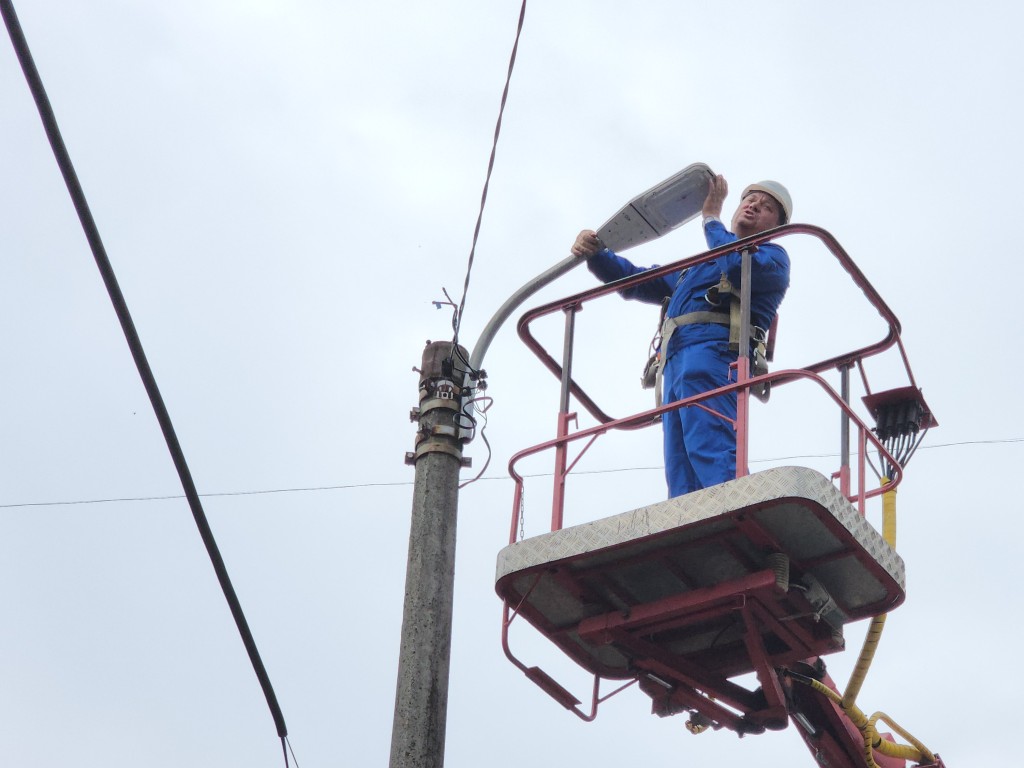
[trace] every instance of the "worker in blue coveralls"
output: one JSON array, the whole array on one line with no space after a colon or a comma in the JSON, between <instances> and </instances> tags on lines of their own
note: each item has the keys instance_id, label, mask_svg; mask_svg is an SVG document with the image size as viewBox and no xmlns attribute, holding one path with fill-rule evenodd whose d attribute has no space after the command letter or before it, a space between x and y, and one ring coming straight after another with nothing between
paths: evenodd
<instances>
[{"instance_id":1,"label":"worker in blue coveralls","mask_svg":"<svg viewBox=\"0 0 1024 768\"><path fill-rule=\"evenodd\" d=\"M669 403L729 384L730 367L737 355L729 350L729 308L727 299L714 307L706 297L725 274L737 290L740 284L741 256L736 251L714 260L622 291L624 298L659 304L669 297L666 316L678 322L663 353L663 402ZM664 450L669 497L674 497L736 478L736 434L733 424L694 405L663 414ZM704 233L708 247L712 249L786 223L791 219L792 203L787 189L775 181L763 181L746 187L728 230L719 217L729 188L723 176L713 177L702 209ZM790 259L783 248L771 242L759 245L752 253L751 326L769 329L790 282ZM571 251L577 258L587 258L590 271L605 283L646 271L605 248L593 230L583 230L577 237ZM703 402L707 406L734 421L737 409L736 393L729 393ZM708 311L723 313L713 322L693 320L708 317Z\"/></svg>"}]
</instances>

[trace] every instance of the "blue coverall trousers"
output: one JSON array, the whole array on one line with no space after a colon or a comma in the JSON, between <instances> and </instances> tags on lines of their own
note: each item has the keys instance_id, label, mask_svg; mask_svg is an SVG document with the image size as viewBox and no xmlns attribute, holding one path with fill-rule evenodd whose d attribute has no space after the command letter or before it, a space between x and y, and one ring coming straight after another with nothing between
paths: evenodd
<instances>
[{"instance_id":1,"label":"blue coverall trousers","mask_svg":"<svg viewBox=\"0 0 1024 768\"><path fill-rule=\"evenodd\" d=\"M732 423L695 405L663 413L665 468L670 498L721 483L735 478L736 464L736 434ZM662 403L667 403L714 389L729 383L729 365L735 362L736 355L728 349L728 340L712 339L685 343L669 359L664 370ZM735 421L738 399L734 392L701 402L708 407Z\"/></svg>"}]
</instances>

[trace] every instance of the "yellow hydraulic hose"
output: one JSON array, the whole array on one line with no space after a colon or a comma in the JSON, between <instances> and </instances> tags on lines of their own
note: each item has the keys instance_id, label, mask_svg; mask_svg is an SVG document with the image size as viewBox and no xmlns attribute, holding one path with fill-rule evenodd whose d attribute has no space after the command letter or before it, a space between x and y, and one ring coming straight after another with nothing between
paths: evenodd
<instances>
[{"instance_id":1,"label":"yellow hydraulic hose","mask_svg":"<svg viewBox=\"0 0 1024 768\"><path fill-rule=\"evenodd\" d=\"M925 761L935 763L935 755L921 743L882 712L875 713L870 719L856 706L855 702L877 648L886 618L885 613L872 620L859 658L846 691L842 696L816 679L799 676L793 678L810 685L814 689L831 700L844 711L863 736L865 761L868 768L878 768L873 756L873 750L890 757L921 763ZM895 549L896 527L895 490L888 490L883 495L883 535L887 543ZM913 746L900 745L883 739L878 732L875 724L880 720L884 722ZM882 477L882 486L890 481L887 477Z\"/></svg>"},{"instance_id":2,"label":"yellow hydraulic hose","mask_svg":"<svg viewBox=\"0 0 1024 768\"><path fill-rule=\"evenodd\" d=\"M860 656L852 674L844 696L842 702L844 709L853 704L864 682L878 644L887 616L883 614L874 618L870 624ZM887 543L895 549L896 539L896 527L895 490L888 490L883 495L883 535ZM881 481L883 485L890 481L887 477L883 477Z\"/></svg>"},{"instance_id":3,"label":"yellow hydraulic hose","mask_svg":"<svg viewBox=\"0 0 1024 768\"><path fill-rule=\"evenodd\" d=\"M895 550L896 545L896 494L895 489L891 489L883 494L883 535L887 543ZM887 477L882 477L882 485L890 481Z\"/></svg>"},{"instance_id":4,"label":"yellow hydraulic hose","mask_svg":"<svg viewBox=\"0 0 1024 768\"><path fill-rule=\"evenodd\" d=\"M864 740L864 755L868 768L877 768L873 755L873 749L876 745L880 747L882 740L873 726L873 722L864 717L863 712L855 706L855 702L865 679L879 642L886 618L886 613L872 619L858 660L845 693L840 700L839 706L850 715L856 727L860 730ZM883 535L887 543L895 549L895 492L891 490L883 493ZM883 485L889 480L884 476L881 480Z\"/></svg>"},{"instance_id":5,"label":"yellow hydraulic hose","mask_svg":"<svg viewBox=\"0 0 1024 768\"><path fill-rule=\"evenodd\" d=\"M880 752L889 756L921 762L922 758L933 764L936 759L933 753L921 742L913 736L883 712L876 712L870 720L870 726L877 735L875 723L880 720L884 722L893 730L913 746L909 747L893 743L882 739L881 744L875 747Z\"/></svg>"},{"instance_id":6,"label":"yellow hydraulic hose","mask_svg":"<svg viewBox=\"0 0 1024 768\"><path fill-rule=\"evenodd\" d=\"M886 613L872 619L857 663L855 667L845 693L842 699L842 705L844 709L853 705L859 693L866 676L879 642L886 619Z\"/></svg>"},{"instance_id":7,"label":"yellow hydraulic hose","mask_svg":"<svg viewBox=\"0 0 1024 768\"><path fill-rule=\"evenodd\" d=\"M869 718L854 704L844 705L842 696L824 684L812 678L793 674L792 678L809 686L832 701L843 710L864 737L865 748L864 757L869 768L878 768L872 756L872 749L888 756L920 763L924 761L935 762L934 754L921 743L881 711ZM914 746L899 745L883 739L878 732L875 723L881 720Z\"/></svg>"}]
</instances>

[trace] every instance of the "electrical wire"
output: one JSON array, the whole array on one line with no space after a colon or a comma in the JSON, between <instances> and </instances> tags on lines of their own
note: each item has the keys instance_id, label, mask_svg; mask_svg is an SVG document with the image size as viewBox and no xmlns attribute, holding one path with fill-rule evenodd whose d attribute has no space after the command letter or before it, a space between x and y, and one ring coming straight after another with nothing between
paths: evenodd
<instances>
[{"instance_id":1,"label":"electrical wire","mask_svg":"<svg viewBox=\"0 0 1024 768\"><path fill-rule=\"evenodd\" d=\"M466 403L463 409L462 417L470 421L475 429L477 421L469 412L469 408L473 408L479 413L483 423L479 430L479 434L486 448L487 457L482 467L476 476L460 484L459 489L464 487L481 479L489 466L493 453L485 432L487 424L487 412L493 404L493 398L487 397L475 397ZM482 402L486 404L482 407L478 404Z\"/></svg>"},{"instance_id":2,"label":"electrical wire","mask_svg":"<svg viewBox=\"0 0 1024 768\"><path fill-rule=\"evenodd\" d=\"M520 11L515 39L511 54L497 119L477 218L473 234L471 248L468 260L462 298L453 318L453 346L457 347L462 317L464 312L475 254L481 228L483 215L486 203L489 185L495 161L497 145L502 123L502 118L507 101L512 73L514 68L525 16L526 0L523 0Z\"/></svg>"},{"instance_id":3,"label":"electrical wire","mask_svg":"<svg viewBox=\"0 0 1024 768\"><path fill-rule=\"evenodd\" d=\"M296 768L300 768L298 761L291 744L290 740L287 736L282 739L282 747L284 751L285 768L288 768L289 764L288 756L291 755L291 758L294 763Z\"/></svg>"},{"instance_id":4,"label":"electrical wire","mask_svg":"<svg viewBox=\"0 0 1024 768\"><path fill-rule=\"evenodd\" d=\"M203 493L200 498L255 496L260 495L319 492L371 488L406 487L415 485L413 481L354 483L345 484ZM89 505L111 503L144 502L184 499L183 494L128 497L116 497L59 501L27 502L0 504L0 509ZM1019 443L1024 442L1024 438L1009 438L957 442L924 446L918 444L918 450L938 449L978 445L993 445ZM596 475L648 471L663 471L663 466L636 466L587 470L575 469L573 475ZM761 459L751 459L752 464L814 458L836 458L838 453L798 455ZM479 481L512 481L506 474L474 478L473 482ZM523 474L524 479L550 477L552 472Z\"/></svg>"},{"instance_id":5,"label":"electrical wire","mask_svg":"<svg viewBox=\"0 0 1024 768\"><path fill-rule=\"evenodd\" d=\"M15 51L42 120L43 126L126 339L137 368L159 423L197 526L274 720L278 735L284 744L287 732L283 715L272 686L202 507L200 499L168 412L145 354L138 334L110 262L83 190L60 132L56 118L11 0L0 0L0 9Z\"/></svg>"},{"instance_id":6,"label":"electrical wire","mask_svg":"<svg viewBox=\"0 0 1024 768\"><path fill-rule=\"evenodd\" d=\"M468 443L477 433L476 427L477 421L472 412L474 408L487 423L484 414L493 401L477 395L486 388L485 372L474 370L465 352L458 343L465 306L490 183L493 172L503 116L507 101L525 18L526 0L522 1L515 38L511 53L497 118L476 221L474 228L465 276L462 297L457 306L446 290L442 288L446 301L433 301L437 309L447 306L452 307L452 325L453 329L452 350L447 361L448 373L456 385L460 387L462 397L466 405L458 418L465 422L462 426ZM460 485L461 488L480 479L491 461L492 452L482 427L478 433L486 446L487 456L484 466L476 477ZM478 405L482 402L488 403L482 410ZM456 372L462 375L456 378Z\"/></svg>"}]
</instances>

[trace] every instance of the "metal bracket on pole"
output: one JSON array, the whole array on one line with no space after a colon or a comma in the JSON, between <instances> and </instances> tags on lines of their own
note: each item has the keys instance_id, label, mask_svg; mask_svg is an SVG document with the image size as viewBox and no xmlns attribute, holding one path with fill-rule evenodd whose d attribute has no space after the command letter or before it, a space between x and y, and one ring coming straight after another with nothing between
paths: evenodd
<instances>
[{"instance_id":1,"label":"metal bracket on pole","mask_svg":"<svg viewBox=\"0 0 1024 768\"><path fill-rule=\"evenodd\" d=\"M434 426L431 431L431 435L421 434L415 451L405 453L405 464L414 465L419 458L425 454L437 452L448 454L458 459L461 467L467 468L472 465L471 457L463 457L460 445L452 445L452 439L458 439L459 429L452 427L446 427ZM446 440L431 439L435 436L450 438Z\"/></svg>"}]
</instances>

